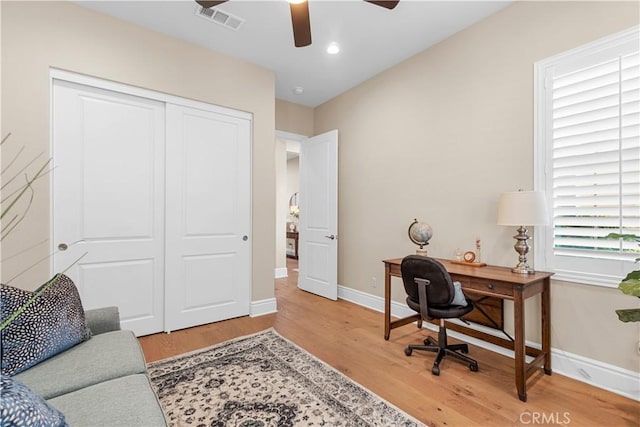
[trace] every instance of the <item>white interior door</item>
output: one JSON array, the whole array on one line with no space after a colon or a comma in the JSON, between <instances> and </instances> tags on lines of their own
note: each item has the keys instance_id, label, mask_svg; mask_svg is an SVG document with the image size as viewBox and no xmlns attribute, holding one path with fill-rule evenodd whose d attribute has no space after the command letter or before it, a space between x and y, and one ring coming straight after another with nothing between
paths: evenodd
<instances>
[{"instance_id":1,"label":"white interior door","mask_svg":"<svg viewBox=\"0 0 640 427\"><path fill-rule=\"evenodd\" d=\"M167 115L166 224L166 330L169 331L249 314L251 277L250 204L251 196L250 173L251 120L199 109L168 104L166 108Z\"/></svg>"},{"instance_id":2,"label":"white interior door","mask_svg":"<svg viewBox=\"0 0 640 427\"><path fill-rule=\"evenodd\" d=\"M337 300L337 232L338 228L337 213L338 153L337 155L338 134L337 129L308 139L300 145L300 209L299 232L299 288L333 300Z\"/></svg>"},{"instance_id":3,"label":"white interior door","mask_svg":"<svg viewBox=\"0 0 640 427\"><path fill-rule=\"evenodd\" d=\"M114 305L118 306L123 327L133 330L138 336L163 331L164 224L164 104L156 101L62 81L55 79L53 87L53 114L52 242L54 251L62 244L68 245L68 249L53 257L54 272L63 271L85 252L86 256L66 273L77 284L85 309Z\"/></svg>"}]
</instances>

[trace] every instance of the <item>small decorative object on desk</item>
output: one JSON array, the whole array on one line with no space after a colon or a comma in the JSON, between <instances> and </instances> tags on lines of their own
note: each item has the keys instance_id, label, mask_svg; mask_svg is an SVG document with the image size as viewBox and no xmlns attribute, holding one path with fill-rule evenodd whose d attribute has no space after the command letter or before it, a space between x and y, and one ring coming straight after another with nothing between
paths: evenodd
<instances>
[{"instance_id":1,"label":"small decorative object on desk","mask_svg":"<svg viewBox=\"0 0 640 427\"><path fill-rule=\"evenodd\" d=\"M479 263L481 263L481 242L480 238L476 238L475 243L476 250L475 255L475 261Z\"/></svg>"},{"instance_id":2,"label":"small decorative object on desk","mask_svg":"<svg viewBox=\"0 0 640 427\"><path fill-rule=\"evenodd\" d=\"M456 255L456 260L450 261L455 264L466 265L476 267L483 267L487 265L479 260L478 253L473 251L468 251L463 254L462 259L458 259L457 252ZM476 248L478 248L479 240L476 240Z\"/></svg>"},{"instance_id":3,"label":"small decorative object on desk","mask_svg":"<svg viewBox=\"0 0 640 427\"><path fill-rule=\"evenodd\" d=\"M416 219L409 225L408 234L411 241L420 247L416 251L417 255L427 256L427 250L423 247L427 245L433 234L432 229L430 225L426 223L420 222Z\"/></svg>"}]
</instances>

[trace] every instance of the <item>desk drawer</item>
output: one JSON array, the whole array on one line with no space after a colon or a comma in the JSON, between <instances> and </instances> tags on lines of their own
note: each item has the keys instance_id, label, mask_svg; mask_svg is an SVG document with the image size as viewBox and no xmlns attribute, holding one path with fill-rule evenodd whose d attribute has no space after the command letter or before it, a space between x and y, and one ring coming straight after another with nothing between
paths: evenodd
<instances>
[{"instance_id":1,"label":"desk drawer","mask_svg":"<svg viewBox=\"0 0 640 427\"><path fill-rule=\"evenodd\" d=\"M484 292L488 287L486 283L481 287L475 289L470 287L472 278L468 276L451 275L453 281L457 281L461 282L463 289L467 297L472 300L475 306L474 310L463 317L463 319L486 326L493 328L500 329L504 329L504 319L503 296L499 294L488 295L488 292ZM472 292L477 289L479 292Z\"/></svg>"},{"instance_id":2,"label":"desk drawer","mask_svg":"<svg viewBox=\"0 0 640 427\"><path fill-rule=\"evenodd\" d=\"M462 282L464 289L471 291L476 290L487 295L501 295L509 297L513 297L513 284L493 280L477 278L468 278Z\"/></svg>"}]
</instances>

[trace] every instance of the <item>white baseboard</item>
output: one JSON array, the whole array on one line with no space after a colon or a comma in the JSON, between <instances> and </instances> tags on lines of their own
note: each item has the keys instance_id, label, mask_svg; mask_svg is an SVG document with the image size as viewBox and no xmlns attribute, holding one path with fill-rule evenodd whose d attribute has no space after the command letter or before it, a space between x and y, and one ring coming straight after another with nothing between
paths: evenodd
<instances>
[{"instance_id":1,"label":"white baseboard","mask_svg":"<svg viewBox=\"0 0 640 427\"><path fill-rule=\"evenodd\" d=\"M612 392L640 402L640 373L621 368L617 366L594 360L575 354L569 353L559 349L552 348L552 361L553 373L557 372L574 379Z\"/></svg>"},{"instance_id":2,"label":"white baseboard","mask_svg":"<svg viewBox=\"0 0 640 427\"><path fill-rule=\"evenodd\" d=\"M552 369L554 374L560 374L611 392L636 400L640 402L640 373L564 351L560 349L552 348L551 353ZM384 298L342 286L338 286L338 297L345 300L379 312L384 312ZM447 331L448 335L472 344L498 353L509 357L514 358L514 352L499 346L453 331ZM400 318L415 314L406 304L391 301L391 315ZM503 336L499 331L479 325L472 325L472 327L497 336ZM424 322L423 327L433 330L437 330L436 325ZM536 348L541 348L541 344L527 341L527 345Z\"/></svg>"},{"instance_id":3,"label":"white baseboard","mask_svg":"<svg viewBox=\"0 0 640 427\"><path fill-rule=\"evenodd\" d=\"M281 267L283 268L275 268L275 277L276 279L280 278L284 278L288 277L288 271L286 267Z\"/></svg>"},{"instance_id":4,"label":"white baseboard","mask_svg":"<svg viewBox=\"0 0 640 427\"><path fill-rule=\"evenodd\" d=\"M250 317L256 317L269 314L276 313L277 311L277 305L276 298L270 298L266 299L257 301L252 301L250 305Z\"/></svg>"}]
</instances>

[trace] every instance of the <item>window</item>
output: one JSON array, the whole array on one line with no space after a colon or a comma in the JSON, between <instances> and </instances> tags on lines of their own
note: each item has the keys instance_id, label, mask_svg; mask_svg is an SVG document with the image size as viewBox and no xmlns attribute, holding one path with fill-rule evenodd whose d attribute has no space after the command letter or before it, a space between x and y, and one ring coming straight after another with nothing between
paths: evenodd
<instances>
[{"instance_id":1,"label":"window","mask_svg":"<svg viewBox=\"0 0 640 427\"><path fill-rule=\"evenodd\" d=\"M634 259L640 256L640 248L636 242L606 238L609 233L640 234L640 31L635 28L536 63L536 149L535 172L536 189L545 191L553 216L552 226L535 231L537 269L554 271L557 279L609 286L616 286L625 275L634 268Z\"/></svg>"}]
</instances>

